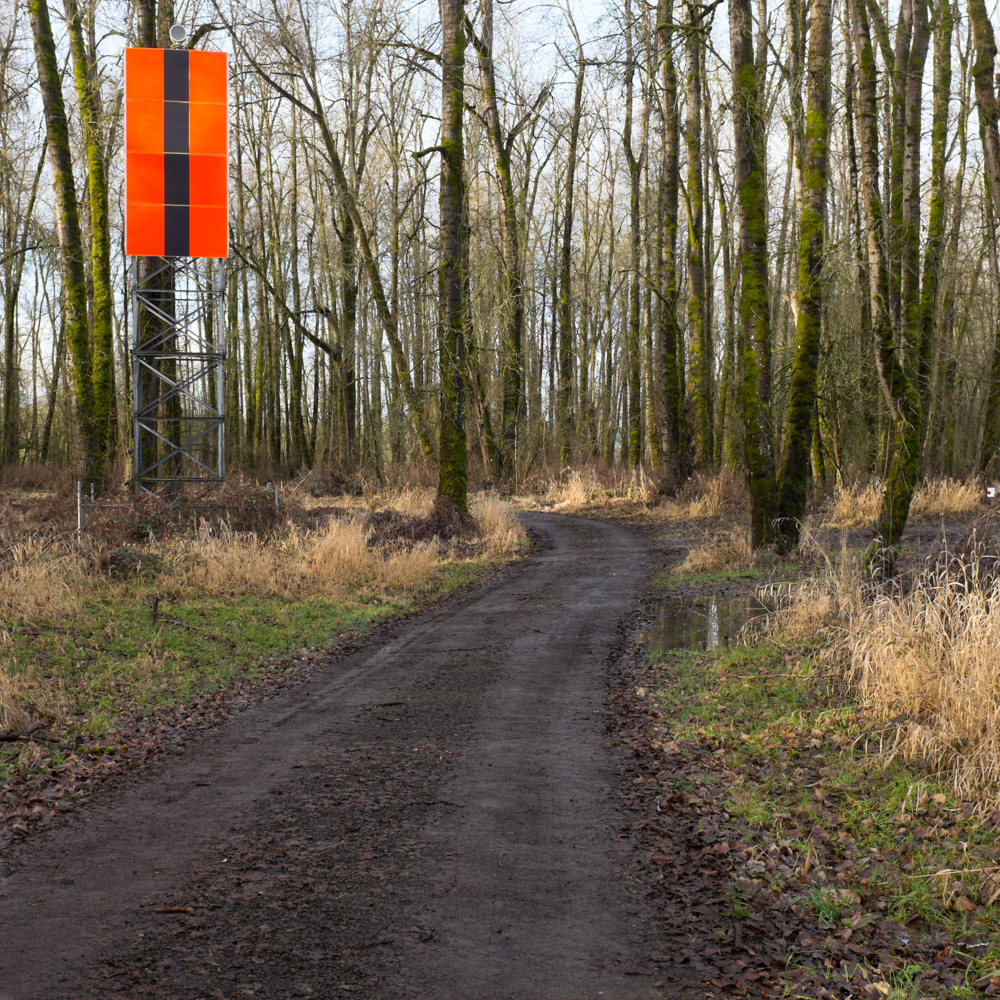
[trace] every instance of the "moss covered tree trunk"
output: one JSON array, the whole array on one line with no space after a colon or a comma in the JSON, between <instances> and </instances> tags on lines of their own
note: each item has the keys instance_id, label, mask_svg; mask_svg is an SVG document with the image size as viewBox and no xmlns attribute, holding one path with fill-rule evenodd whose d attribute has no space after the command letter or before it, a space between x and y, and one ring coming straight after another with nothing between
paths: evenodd
<instances>
[{"instance_id":1,"label":"moss covered tree trunk","mask_svg":"<svg viewBox=\"0 0 1000 1000\"><path fill-rule=\"evenodd\" d=\"M899 268L901 276L902 342L906 345L906 360L921 399L921 413L924 402L921 387L920 359L923 336L921 305L920 273L922 104L924 71L929 43L927 0L910 0L912 28L910 49L907 60L904 96L905 116L903 142L904 149L902 187L902 244ZM923 432L921 420L921 442Z\"/></svg>"},{"instance_id":2,"label":"moss covered tree trunk","mask_svg":"<svg viewBox=\"0 0 1000 1000\"><path fill-rule=\"evenodd\" d=\"M808 64L807 101L802 159L802 199L799 231L796 342L793 360L782 457L778 479L778 543L780 551L787 553L797 545L805 510L810 468L817 394L817 370L822 330L824 241L827 203L831 68L832 14L830 0L812 0Z\"/></svg>"},{"instance_id":3,"label":"moss covered tree trunk","mask_svg":"<svg viewBox=\"0 0 1000 1000\"><path fill-rule=\"evenodd\" d=\"M687 23L685 32L686 70L686 118L684 131L687 157L686 190L688 214L688 297L687 302L690 361L689 390L694 408L696 461L701 468L711 468L714 461L713 411L712 400L712 355L705 297L705 251L702 142L702 64L704 7L693 0L687 0Z\"/></svg>"},{"instance_id":4,"label":"moss covered tree trunk","mask_svg":"<svg viewBox=\"0 0 1000 1000\"><path fill-rule=\"evenodd\" d=\"M628 168L630 201L628 309L627 332L628 445L626 459L630 466L637 467L642 459L642 412L640 404L641 366L640 338L641 334L640 265L641 252L640 203L643 150L637 156L633 146L633 118L634 78L636 67L631 1L625 1L626 76L626 99L623 135L623 147Z\"/></svg>"},{"instance_id":5,"label":"moss covered tree trunk","mask_svg":"<svg viewBox=\"0 0 1000 1000\"><path fill-rule=\"evenodd\" d=\"M583 92L586 66L582 46L577 45L577 69L567 154L559 267L558 312L559 319L558 342L557 428L559 443L559 459L562 466L568 465L572 459L575 432L573 307L572 298L572 235L574 215L574 199L578 141L582 114Z\"/></svg>"},{"instance_id":6,"label":"moss covered tree trunk","mask_svg":"<svg viewBox=\"0 0 1000 1000\"><path fill-rule=\"evenodd\" d=\"M866 564L872 572L891 573L897 544L906 525L911 500L921 470L920 439L920 401L916 388L904 369L889 310L889 287L883 205L879 186L878 97L876 67L868 16L863 0L850 0L858 72L859 118L863 196L867 228L872 327L877 368L891 423L892 445L884 493L875 537L866 554Z\"/></svg>"},{"instance_id":7,"label":"moss covered tree trunk","mask_svg":"<svg viewBox=\"0 0 1000 1000\"><path fill-rule=\"evenodd\" d=\"M513 477L519 429L524 417L524 374L523 345L525 318L521 231L518 218L518 204L513 181L512 162L513 142L531 118L524 117L505 135L500 120L493 49L493 0L482 0L482 27L480 36L469 30L469 38L476 50L484 105L484 119L494 163L494 168L502 204L502 250L504 293L507 309L501 342L502 388L501 427L497 444L498 470L501 481ZM536 110L547 94L544 90L532 111Z\"/></svg>"},{"instance_id":8,"label":"moss covered tree trunk","mask_svg":"<svg viewBox=\"0 0 1000 1000\"><path fill-rule=\"evenodd\" d=\"M81 473L88 480L102 482L105 469L105 435L97 422L93 374L94 367L89 325L85 257L73 167L70 135L55 44L46 0L29 0L28 4L39 83L47 129L47 149L53 181L62 285L62 305L75 399L75 407L83 454Z\"/></svg>"},{"instance_id":9,"label":"moss covered tree trunk","mask_svg":"<svg viewBox=\"0 0 1000 1000\"><path fill-rule=\"evenodd\" d=\"M442 35L442 84L439 295L439 356L441 391L439 449L440 458L438 496L450 501L461 511L467 511L467 451L465 417L466 336L469 317L468 281L469 227L467 197L464 172L463 120L464 115L465 17L463 0L440 0Z\"/></svg>"},{"instance_id":10,"label":"moss covered tree trunk","mask_svg":"<svg viewBox=\"0 0 1000 1000\"><path fill-rule=\"evenodd\" d=\"M997 51L994 32L989 18L984 0L969 0L968 10L974 37L975 57L972 69L984 156L984 184L993 209L993 220L1000 216L1000 136L998 132L998 119L1000 115L994 83L995 60ZM998 325L991 358L991 375L984 418L984 426L979 455L979 473L985 477L991 472L1000 442L1000 323ZM990 248L992 255L996 255L995 224L990 234L994 245Z\"/></svg>"},{"instance_id":11,"label":"moss covered tree trunk","mask_svg":"<svg viewBox=\"0 0 1000 1000\"><path fill-rule=\"evenodd\" d=\"M90 276L92 299L91 325L95 429L98 436L102 472L110 453L115 420L113 318L113 289L110 258L111 234L109 212L108 183L105 155L106 143L102 128L102 109L96 81L96 68L89 59L84 40L83 23L77 0L65 0L65 12L88 171L88 193L90 213Z\"/></svg>"},{"instance_id":12,"label":"moss covered tree trunk","mask_svg":"<svg viewBox=\"0 0 1000 1000\"><path fill-rule=\"evenodd\" d=\"M921 400L922 425L921 438L925 441L927 429L927 416L931 403L931 373L936 325L939 273L945 238L946 204L948 179L946 172L948 148L949 109L951 93L951 51L954 27L950 2L942 2L937 5L937 17L934 29L934 59L933 114L931 138L931 188L924 265L919 307L919 336L917 382Z\"/></svg>"},{"instance_id":13,"label":"moss covered tree trunk","mask_svg":"<svg viewBox=\"0 0 1000 1000\"><path fill-rule=\"evenodd\" d=\"M744 456L745 473L751 504L750 528L752 545L759 547L774 539L775 489L773 438L770 410L771 341L767 247L766 191L764 160L766 137L761 95L767 66L755 63L749 0L730 0L730 28L732 59L735 178L738 201L740 261L742 276L740 300L740 342L743 360L742 409L745 423Z\"/></svg>"},{"instance_id":14,"label":"moss covered tree trunk","mask_svg":"<svg viewBox=\"0 0 1000 1000\"><path fill-rule=\"evenodd\" d=\"M679 207L679 121L676 71L672 54L673 0L660 0L657 12L657 43L662 94L663 122L662 161L660 165L659 221L661 245L660 276L657 314L659 350L659 371L662 405L662 466L659 471L661 491L668 493L678 489L684 466L680 369L682 361L682 338L677 316L678 281L677 238Z\"/></svg>"}]
</instances>

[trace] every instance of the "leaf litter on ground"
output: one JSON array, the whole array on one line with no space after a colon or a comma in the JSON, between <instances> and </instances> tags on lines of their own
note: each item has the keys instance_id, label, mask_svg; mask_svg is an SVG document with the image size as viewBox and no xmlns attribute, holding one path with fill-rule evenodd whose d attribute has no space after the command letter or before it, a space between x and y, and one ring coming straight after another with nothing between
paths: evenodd
<instances>
[{"instance_id":1,"label":"leaf litter on ground","mask_svg":"<svg viewBox=\"0 0 1000 1000\"><path fill-rule=\"evenodd\" d=\"M700 980L719 997L923 997L962 998L1000 996L1000 852L996 838L1000 815L956 799L947 781L916 762L885 758L886 728L849 702L828 679L810 674L808 651L765 645L718 652L653 651L634 643L619 656L612 694L616 740L630 749L633 762L626 804L639 850L630 877L642 882L657 915L659 950L665 977L681 983Z\"/></svg>"}]
</instances>

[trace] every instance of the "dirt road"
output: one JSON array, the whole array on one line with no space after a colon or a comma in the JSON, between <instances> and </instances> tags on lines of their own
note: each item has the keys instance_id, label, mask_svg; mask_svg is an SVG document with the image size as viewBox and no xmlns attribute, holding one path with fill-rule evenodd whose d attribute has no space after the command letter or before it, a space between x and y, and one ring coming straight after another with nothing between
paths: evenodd
<instances>
[{"instance_id":1,"label":"dirt road","mask_svg":"<svg viewBox=\"0 0 1000 1000\"><path fill-rule=\"evenodd\" d=\"M33 837L0 860L0 999L57 1000L91 996L432 998L436 1000L641 1000L660 995L643 910L624 872L629 847L618 807L614 752L606 745L603 672L623 619L638 601L647 558L642 543L625 528L553 515L530 515L527 522L544 540L540 556L496 582L402 624L386 641L325 665L304 682L190 740L184 750L116 783L57 827Z\"/></svg>"}]
</instances>

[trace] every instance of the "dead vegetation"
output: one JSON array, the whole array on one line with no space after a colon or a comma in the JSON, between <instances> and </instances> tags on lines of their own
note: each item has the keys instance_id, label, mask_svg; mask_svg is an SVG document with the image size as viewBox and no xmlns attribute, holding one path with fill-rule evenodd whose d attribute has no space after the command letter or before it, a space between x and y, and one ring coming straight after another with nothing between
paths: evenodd
<instances>
[{"instance_id":1,"label":"dead vegetation","mask_svg":"<svg viewBox=\"0 0 1000 1000\"><path fill-rule=\"evenodd\" d=\"M909 517L914 521L965 520L981 509L986 499L982 483L976 479L962 480L945 478L928 481L919 486L914 495ZM849 487L841 486L836 489L818 513L818 524L824 527L843 529L870 528L876 524L881 504L883 485L878 480Z\"/></svg>"},{"instance_id":2,"label":"dead vegetation","mask_svg":"<svg viewBox=\"0 0 1000 1000\"><path fill-rule=\"evenodd\" d=\"M951 522L950 536L964 532L963 540L948 547L947 535L920 534L904 562L905 572L877 588L860 568L864 541L846 530L870 528L880 505L881 486L877 483L850 490L840 488L814 511L802 535L802 544L790 560L779 560L769 548L754 550L740 523L708 524L703 544L692 547L673 574L746 574L764 581L778 573L783 580L801 580L783 587L768 640L789 643L792 661L799 662L804 647L822 677L835 678L845 696L887 727L882 743L885 758L917 759L952 777L958 794L976 796L993 808L1000 804L1000 593L1000 517L987 507L981 484L945 479L922 484L913 502L914 520ZM661 503L660 509L673 515L725 510L730 501L726 484L714 479L703 496Z\"/></svg>"},{"instance_id":3,"label":"dead vegetation","mask_svg":"<svg viewBox=\"0 0 1000 1000\"><path fill-rule=\"evenodd\" d=\"M630 470L612 469L597 465L589 465L578 469L565 469L559 475L547 478L541 477L526 485L524 494L519 500L519 505L570 513L581 513L589 510L622 517L639 516L648 523L696 522L725 517L738 518L746 508L745 489L741 480L730 472L693 476L675 496L661 493L659 483L641 468Z\"/></svg>"},{"instance_id":4,"label":"dead vegetation","mask_svg":"<svg viewBox=\"0 0 1000 1000\"><path fill-rule=\"evenodd\" d=\"M173 690L169 674L181 668L198 675L197 649L180 655L163 639L161 603L195 610L201 605L220 617L227 602L251 610L259 601L263 614L281 614L281 601L290 606L321 600L341 609L412 605L473 575L475 567L516 556L528 542L510 504L490 494L474 498L471 516L436 509L432 491L424 489L371 490L359 497L314 497L286 492L276 512L272 490L230 485L223 496L191 507L174 498L111 498L118 505L91 512L84 535L75 537L75 507L46 492L34 504L13 490L4 495L4 526L0 539L0 735L64 715L69 701L84 699L86 690L101 691L95 702L132 689ZM73 658L78 647L98 660L76 684ZM127 633L139 646L120 664L109 651ZM140 643L135 624L137 613L147 634ZM99 672L124 670L120 679ZM73 697L67 698L67 682L74 686Z\"/></svg>"},{"instance_id":5,"label":"dead vegetation","mask_svg":"<svg viewBox=\"0 0 1000 1000\"><path fill-rule=\"evenodd\" d=\"M964 546L958 554L944 550L923 571L877 588L862 574L857 554L844 549L826 572L803 583L772 621L773 635L787 641L807 643L818 666L825 675L836 677L851 697L888 727L883 746L885 758L923 759L936 770L950 774L960 795L977 796L992 809L1000 805L1000 671L996 654L1000 646L1000 584L995 571L995 556L983 554L995 548L998 540L981 524L985 537Z\"/></svg>"}]
</instances>

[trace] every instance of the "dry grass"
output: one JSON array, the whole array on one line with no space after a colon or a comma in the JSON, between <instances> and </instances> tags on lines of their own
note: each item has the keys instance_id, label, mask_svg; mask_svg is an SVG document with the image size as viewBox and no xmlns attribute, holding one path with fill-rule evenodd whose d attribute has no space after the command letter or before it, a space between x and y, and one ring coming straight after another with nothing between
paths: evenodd
<instances>
[{"instance_id":1,"label":"dry grass","mask_svg":"<svg viewBox=\"0 0 1000 1000\"><path fill-rule=\"evenodd\" d=\"M26 622L39 615L65 615L74 613L78 608L87 577L86 562L80 554L64 543L48 544L41 539L29 538L24 541L14 541L9 535L0 537L0 625Z\"/></svg>"},{"instance_id":2,"label":"dry grass","mask_svg":"<svg viewBox=\"0 0 1000 1000\"><path fill-rule=\"evenodd\" d=\"M491 494L486 494L473 500L471 510L479 528L481 543L486 554L491 557L504 557L513 555L527 545L527 537L510 504Z\"/></svg>"},{"instance_id":3,"label":"dry grass","mask_svg":"<svg viewBox=\"0 0 1000 1000\"><path fill-rule=\"evenodd\" d=\"M628 470L612 469L597 465L587 465L577 469L565 469L557 478L549 480L534 493L533 498L538 505L551 509L571 511L581 510L590 507L605 507L617 505L648 505L656 502L657 494L656 484L642 468Z\"/></svg>"},{"instance_id":4,"label":"dry grass","mask_svg":"<svg viewBox=\"0 0 1000 1000\"><path fill-rule=\"evenodd\" d=\"M721 531L710 537L705 544L690 549L685 559L677 569L681 572L702 573L734 572L745 573L781 567L786 575L789 570L815 572L819 567L831 571L833 563L823 542L806 527L802 528L797 548L792 555L782 560L777 557L773 544L754 549L751 544L748 530L733 527Z\"/></svg>"},{"instance_id":5,"label":"dry grass","mask_svg":"<svg viewBox=\"0 0 1000 1000\"><path fill-rule=\"evenodd\" d=\"M317 531L292 530L278 539L262 541L252 537L204 537L186 544L174 558L175 577L186 587L217 596L251 594L292 599L318 596L336 598L358 589L380 594L401 590L418 590L427 583L449 551L435 539L421 540L413 544L373 545L361 516L331 519ZM489 558L512 556L526 544L526 537L509 504L488 495L473 501L472 509L480 534L470 545ZM375 507L411 517L426 515L433 498L424 491L404 491L393 496L379 495Z\"/></svg>"},{"instance_id":6,"label":"dry grass","mask_svg":"<svg viewBox=\"0 0 1000 1000\"><path fill-rule=\"evenodd\" d=\"M703 545L690 549L685 559L676 569L680 572L698 573L741 572L753 570L759 567L763 561L773 559L773 553L767 549L754 550L745 531L730 529L714 536Z\"/></svg>"},{"instance_id":7,"label":"dry grass","mask_svg":"<svg viewBox=\"0 0 1000 1000\"><path fill-rule=\"evenodd\" d=\"M865 597L864 581L856 564L844 559L837 571L803 586L788 606L776 615L772 628L781 635L803 637L822 644L818 657L825 668L838 674L863 705L891 728L886 754L927 759L935 768L952 773L957 789L964 795L979 795L995 806L1000 799L1000 660L1000 581L981 586L965 574L946 569L925 574L905 591Z\"/></svg>"},{"instance_id":8,"label":"dry grass","mask_svg":"<svg viewBox=\"0 0 1000 1000\"><path fill-rule=\"evenodd\" d=\"M561 510L578 510L594 504L598 499L605 500L605 487L595 470L588 468L570 471L564 476L549 482L539 498L540 505Z\"/></svg>"},{"instance_id":9,"label":"dry grass","mask_svg":"<svg viewBox=\"0 0 1000 1000\"><path fill-rule=\"evenodd\" d=\"M25 709L24 685L22 675L18 673L14 673L13 664L8 662L6 657L0 656L0 732L7 732L23 726L29 717Z\"/></svg>"},{"instance_id":10,"label":"dry grass","mask_svg":"<svg viewBox=\"0 0 1000 1000\"><path fill-rule=\"evenodd\" d=\"M107 609L140 607L155 594L176 602L246 600L297 602L320 598L345 606L391 603L405 606L436 590L454 569L465 580L472 574L460 564L513 557L528 541L509 504L490 494L473 500L477 532L445 545L437 537L385 538L373 531L373 512L391 510L398 517L411 520L428 517L434 494L421 489L404 489L362 497L356 504L328 506L305 524L281 524L263 534L231 531L224 522L136 547L113 548L105 541L27 533L19 539L0 535L0 732L21 728L30 721L59 714L59 691L33 666L30 635L48 635L55 621L78 638L90 628L88 616L95 604ZM129 659L129 682L152 690L170 686L170 671L176 669L169 650ZM116 690L116 676L99 681L88 666L88 685ZM115 576L116 555L127 572ZM96 642L115 638L103 631ZM421 528L433 529L433 521L425 521ZM116 670L111 656L107 670Z\"/></svg>"},{"instance_id":11,"label":"dry grass","mask_svg":"<svg viewBox=\"0 0 1000 1000\"><path fill-rule=\"evenodd\" d=\"M831 497L822 520L822 526L843 529L853 529L869 527L875 524L881 506L882 488L881 484L875 481L852 487L838 486Z\"/></svg>"},{"instance_id":12,"label":"dry grass","mask_svg":"<svg viewBox=\"0 0 1000 1000\"><path fill-rule=\"evenodd\" d=\"M945 478L929 481L919 486L915 492L910 510L910 517L915 520L957 520L970 517L982 506L984 499L982 485L976 480L963 481ZM874 526L881 508L883 485L878 479L852 487L838 487L832 496L822 517L822 526L843 529L856 529Z\"/></svg>"},{"instance_id":13,"label":"dry grass","mask_svg":"<svg viewBox=\"0 0 1000 1000\"><path fill-rule=\"evenodd\" d=\"M371 508L388 507L394 510L402 516L415 517L426 517L430 514L436 494L434 490L428 487L415 487L405 486L397 490L388 492L378 491L366 492L365 499Z\"/></svg>"},{"instance_id":14,"label":"dry grass","mask_svg":"<svg viewBox=\"0 0 1000 1000\"><path fill-rule=\"evenodd\" d=\"M0 651L0 733L22 730L30 726L35 719L55 716L62 711L63 698L57 685L30 667L23 670L9 654Z\"/></svg>"},{"instance_id":15,"label":"dry grass","mask_svg":"<svg viewBox=\"0 0 1000 1000\"><path fill-rule=\"evenodd\" d=\"M860 608L863 582L858 556L848 551L844 538L841 551L835 558L823 551L824 569L823 574L809 577L804 583L790 586L787 591L779 596L777 612L770 622L770 633L787 638L806 639L817 639L833 648L843 637L843 623L850 620ZM809 532L804 532L803 539L813 539Z\"/></svg>"},{"instance_id":16,"label":"dry grass","mask_svg":"<svg viewBox=\"0 0 1000 1000\"><path fill-rule=\"evenodd\" d=\"M746 506L745 488L740 478L728 472L693 476L676 497L665 498L659 491L659 484L641 468L625 471L590 465L575 470L567 470L559 477L537 486L535 492L526 497L529 505L570 512L598 509L626 516L641 514L643 519L652 522L705 520L725 515L738 515Z\"/></svg>"},{"instance_id":17,"label":"dry grass","mask_svg":"<svg viewBox=\"0 0 1000 1000\"><path fill-rule=\"evenodd\" d=\"M675 499L663 500L658 509L667 519L698 521L740 512L746 504L746 493L744 483L730 472L723 472L710 477L696 476Z\"/></svg>"},{"instance_id":18,"label":"dry grass","mask_svg":"<svg viewBox=\"0 0 1000 1000\"><path fill-rule=\"evenodd\" d=\"M924 483L915 493L911 507L911 515L918 519L962 519L970 516L980 509L985 499L982 485L978 480L972 479L963 481L946 478Z\"/></svg>"}]
</instances>

